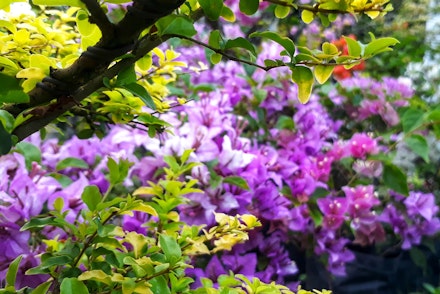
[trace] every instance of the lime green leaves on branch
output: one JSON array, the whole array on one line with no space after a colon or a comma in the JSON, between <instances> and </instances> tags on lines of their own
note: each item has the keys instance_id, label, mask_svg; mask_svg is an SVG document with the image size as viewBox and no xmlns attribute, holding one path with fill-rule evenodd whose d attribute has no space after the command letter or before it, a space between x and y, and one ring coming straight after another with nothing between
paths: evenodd
<instances>
[{"instance_id":1,"label":"lime green leaves on branch","mask_svg":"<svg viewBox=\"0 0 440 294\"><path fill-rule=\"evenodd\" d=\"M318 0L315 6L304 5L300 6L302 10L301 15L303 22L309 24L316 18L320 19L321 23L326 26L327 26L336 19L338 13L349 13L353 15L360 14L367 14L372 20L379 16L384 15L388 12L393 10L392 4L388 3L390 0ZM289 1L283 1L286 5L293 6Z\"/></svg>"},{"instance_id":2,"label":"lime green leaves on branch","mask_svg":"<svg viewBox=\"0 0 440 294\"><path fill-rule=\"evenodd\" d=\"M393 38L376 38L371 34L372 41L366 45L349 37L344 37L346 41L348 49L348 55L343 55L334 44L327 42L323 43L321 50L316 49L312 50L306 47L296 46L291 39L281 36L274 32L267 31L265 32L256 32L250 35L250 37L259 37L268 39L279 44L284 49L279 55L289 57L291 61L286 61L278 59L264 61L267 70L275 67L288 66L292 72L292 80L298 84L298 93L299 99L302 103L306 103L309 99L315 79L319 84L323 84L330 78L336 65L342 65L346 68L350 68L365 60L383 52L392 50L391 47L398 43L398 40ZM212 38L214 41L218 38Z\"/></svg>"},{"instance_id":3,"label":"lime green leaves on branch","mask_svg":"<svg viewBox=\"0 0 440 294\"><path fill-rule=\"evenodd\" d=\"M291 67L292 75L292 79L298 86L298 98L301 103L307 103L311 94L314 81L314 76L311 69L307 67L303 66L293 66L295 67Z\"/></svg>"},{"instance_id":4,"label":"lime green leaves on branch","mask_svg":"<svg viewBox=\"0 0 440 294\"><path fill-rule=\"evenodd\" d=\"M254 45L248 40L244 38L240 37L233 39L228 40L224 40L219 30L215 30L210 33L208 44L212 49L217 51L217 52L213 52L210 56L211 63L216 64L220 62L223 56L223 55L218 52L224 52L231 49L236 50L241 50L249 53L251 60L255 60L257 55L257 51Z\"/></svg>"},{"instance_id":5,"label":"lime green leaves on branch","mask_svg":"<svg viewBox=\"0 0 440 294\"><path fill-rule=\"evenodd\" d=\"M81 40L81 47L84 51L90 46L95 45L100 39L102 35L100 30L96 24L92 23L89 19L88 13L84 10L78 10L76 17L76 21L78 29L82 37Z\"/></svg>"}]
</instances>

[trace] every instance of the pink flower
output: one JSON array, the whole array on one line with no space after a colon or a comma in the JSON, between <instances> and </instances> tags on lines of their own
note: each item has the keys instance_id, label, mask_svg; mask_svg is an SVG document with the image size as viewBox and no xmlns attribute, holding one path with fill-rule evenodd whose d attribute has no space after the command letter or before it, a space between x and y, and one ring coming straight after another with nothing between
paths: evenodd
<instances>
[{"instance_id":1,"label":"pink flower","mask_svg":"<svg viewBox=\"0 0 440 294\"><path fill-rule=\"evenodd\" d=\"M343 198L332 198L334 199L326 198L321 198L317 200L318 206L323 213L324 214L323 227L331 230L335 230L339 228L343 223L345 219L344 215L347 211L348 205L347 199Z\"/></svg>"},{"instance_id":2,"label":"pink flower","mask_svg":"<svg viewBox=\"0 0 440 294\"><path fill-rule=\"evenodd\" d=\"M377 198L374 193L374 186L370 185L366 186L348 187L346 186L341 188L344 192L349 203L349 207L348 210L351 217L355 218L364 216L369 214L372 207L376 205L380 204L380 202Z\"/></svg>"},{"instance_id":3,"label":"pink flower","mask_svg":"<svg viewBox=\"0 0 440 294\"><path fill-rule=\"evenodd\" d=\"M352 137L348 144L351 154L354 158L358 158L365 159L367 154L375 154L379 151L378 150L377 142L372 138L368 135L364 133L357 133Z\"/></svg>"}]
</instances>

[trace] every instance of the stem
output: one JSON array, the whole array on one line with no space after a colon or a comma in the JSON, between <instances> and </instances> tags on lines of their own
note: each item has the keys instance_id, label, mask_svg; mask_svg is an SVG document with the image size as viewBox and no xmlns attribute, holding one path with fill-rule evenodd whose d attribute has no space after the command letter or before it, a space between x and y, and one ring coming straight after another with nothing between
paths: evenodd
<instances>
[{"instance_id":1,"label":"stem","mask_svg":"<svg viewBox=\"0 0 440 294\"><path fill-rule=\"evenodd\" d=\"M78 255L75 261L73 262L72 267L77 267L79 262L81 259L83 255L94 239L98 233L97 230L88 238L88 239L84 244L84 246ZM102 225L106 224L109 220L118 214L118 212L117 211L113 211L102 223Z\"/></svg>"},{"instance_id":2,"label":"stem","mask_svg":"<svg viewBox=\"0 0 440 294\"><path fill-rule=\"evenodd\" d=\"M347 65L351 65L357 63L363 59L361 59L351 62L337 63L324 63L314 62L302 61L295 63L284 63L280 65L270 66L266 66L262 65L243 59L233 56L227 53L221 49L215 48L207 44L195 39L188 37L180 35L174 34L170 34L169 37L174 37L187 40L196 44L202 46L211 50L221 55L230 60L245 64L259 68L265 71L268 71L275 68L286 67L294 65L302 65L311 67L320 65L321 66L328 66Z\"/></svg>"}]
</instances>

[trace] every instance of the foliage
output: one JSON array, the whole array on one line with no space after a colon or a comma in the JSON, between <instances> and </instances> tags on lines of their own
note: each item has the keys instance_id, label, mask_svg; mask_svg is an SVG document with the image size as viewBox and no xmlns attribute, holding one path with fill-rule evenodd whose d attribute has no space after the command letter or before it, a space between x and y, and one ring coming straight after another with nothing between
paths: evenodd
<instances>
[{"instance_id":1,"label":"foliage","mask_svg":"<svg viewBox=\"0 0 440 294\"><path fill-rule=\"evenodd\" d=\"M135 1L118 23L112 24L105 13L108 7L100 7L96 1L61 0L57 1L35 1L34 5L71 6L64 15L59 11L58 19L54 18L44 23L44 6L40 6L42 15L37 17L37 21L25 27L20 20L2 20L2 33L5 44L1 62L4 66L2 74L17 77L18 81L12 80L4 85L1 104L14 118L13 128L7 129L3 125L2 132L5 139L1 150L8 150L14 141L21 140L40 129L69 110L75 115L85 116L87 121L96 108L98 113L111 112L109 116L99 116L95 121L128 122L139 112L140 103L131 97L139 97L145 105L154 110L166 91L156 92L160 72L154 71L156 78L141 75L147 82L138 79L130 72L136 62L141 59L161 43L173 37L190 40L212 50L211 61L217 63L224 56L268 70L286 66L292 70L292 80L299 84L300 92L299 98L304 104L309 98L315 78L321 83L328 79L335 65L340 64L350 67L379 53L390 50L398 41L393 38L372 38L368 45L356 41L350 42L350 56L340 56L339 50L331 43L324 43L321 50L295 45L290 39L275 32L267 31L256 31L248 37L270 39L284 47L281 58L264 60L264 65L253 64L257 52L253 44L244 38L223 39L218 31L214 31L208 43L201 43L192 38L196 33L194 23L204 14L212 21L216 21L221 17L232 22L236 17L235 12L224 1L188 1L184 6L181 0L168 1L161 9L153 0L144 6ZM385 3L389 1L333 1L318 1L317 5L298 5L288 1L274 1L276 17L285 18L293 11L303 11L302 18L307 23L318 17L325 25L335 20L336 13L366 14L373 18L384 14L393 8ZM107 97L106 107L94 106L91 110L82 101L92 94ZM260 11L259 1L240 1L240 11L251 16ZM227 51L237 48L248 52L251 58L243 59L232 56ZM63 42L72 42L81 33L81 44L71 43L65 50ZM79 33L74 32L69 24L74 21ZM157 124L151 124L152 136L157 130ZM117 79L114 85L109 81L118 75ZM104 90L103 86L110 86L112 91ZM29 23L33 20L29 17L23 21ZM131 4L129 0L116 3ZM147 60L147 66L140 71L149 71ZM16 24L25 28L16 30ZM90 131L95 128L88 123ZM169 67L167 72L172 72L173 68ZM10 100L13 93L16 100ZM161 84L169 82L161 79ZM155 95L156 103L152 102ZM59 26L61 31L55 31Z\"/></svg>"},{"instance_id":2,"label":"foliage","mask_svg":"<svg viewBox=\"0 0 440 294\"><path fill-rule=\"evenodd\" d=\"M289 1L182 1L142 1L34 0L36 15L1 20L2 64L0 124L1 153L15 152L1 157L0 225L5 254L0 260L0 270L6 286L0 292L169 293L311 293L297 286L298 266L288 252L292 246L319 256L333 275L343 275L345 263L353 260L352 245L401 248L409 250L438 233L440 226L434 195L438 194L434 137L438 139L438 109L413 97L410 87L390 78L379 81L354 75L333 86L331 77L336 69L358 70L368 58L389 51L399 41L391 37L356 40L355 36L331 39L312 47L306 30L293 38L292 31L281 33L274 29L302 21L312 26L318 19L324 27L339 21L338 14L382 16L392 8L386 1L328 0L304 5ZM51 129L42 129L54 119L74 126L77 137L68 135L58 141ZM412 154L418 165L398 160L401 154ZM41 139L34 135L25 142L16 143L42 128ZM54 127L71 133L65 124ZM41 5L58 6L54 12Z\"/></svg>"}]
</instances>

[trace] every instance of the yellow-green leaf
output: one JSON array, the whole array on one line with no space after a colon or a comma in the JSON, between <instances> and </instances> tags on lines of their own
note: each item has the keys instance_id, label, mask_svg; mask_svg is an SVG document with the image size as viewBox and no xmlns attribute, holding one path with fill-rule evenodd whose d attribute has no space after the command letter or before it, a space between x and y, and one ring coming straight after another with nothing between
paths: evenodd
<instances>
[{"instance_id":1,"label":"yellow-green leaf","mask_svg":"<svg viewBox=\"0 0 440 294\"><path fill-rule=\"evenodd\" d=\"M331 55L337 55L339 52L339 50L335 45L328 42L324 42L322 45L322 50L324 54Z\"/></svg>"},{"instance_id":2,"label":"yellow-green leaf","mask_svg":"<svg viewBox=\"0 0 440 294\"><path fill-rule=\"evenodd\" d=\"M296 66L291 68L292 75L292 79L298 86L298 98L301 103L307 103L310 97L312 90L314 79L313 73L312 72L310 68L303 66Z\"/></svg>"},{"instance_id":3,"label":"yellow-green leaf","mask_svg":"<svg viewBox=\"0 0 440 294\"><path fill-rule=\"evenodd\" d=\"M366 11L365 14L367 14L371 19L375 19L376 18L380 15L380 11Z\"/></svg>"},{"instance_id":4,"label":"yellow-green leaf","mask_svg":"<svg viewBox=\"0 0 440 294\"><path fill-rule=\"evenodd\" d=\"M362 48L358 41L346 36L343 36L347 44L348 48L349 55L355 57L360 57L362 53Z\"/></svg>"},{"instance_id":5,"label":"yellow-green leaf","mask_svg":"<svg viewBox=\"0 0 440 294\"><path fill-rule=\"evenodd\" d=\"M314 13L308 10L303 10L301 14L301 17L304 23L308 24L312 22L313 21L315 16Z\"/></svg>"},{"instance_id":6,"label":"yellow-green leaf","mask_svg":"<svg viewBox=\"0 0 440 294\"><path fill-rule=\"evenodd\" d=\"M236 18L234 13L229 7L225 6L223 6L223 8L221 12L221 17L223 17L226 21L231 22L235 22Z\"/></svg>"},{"instance_id":7,"label":"yellow-green leaf","mask_svg":"<svg viewBox=\"0 0 440 294\"><path fill-rule=\"evenodd\" d=\"M322 84L326 82L330 77L334 69L334 66L320 65L314 67L314 75L318 83Z\"/></svg>"},{"instance_id":8,"label":"yellow-green leaf","mask_svg":"<svg viewBox=\"0 0 440 294\"><path fill-rule=\"evenodd\" d=\"M210 60L213 64L218 64L222 59L222 55L218 53L215 53L211 55Z\"/></svg>"},{"instance_id":9,"label":"yellow-green leaf","mask_svg":"<svg viewBox=\"0 0 440 294\"><path fill-rule=\"evenodd\" d=\"M6 68L7 68L13 72L14 74L18 71L18 67L14 62L7 58L2 56L0 56L0 66Z\"/></svg>"},{"instance_id":10,"label":"yellow-green leaf","mask_svg":"<svg viewBox=\"0 0 440 294\"><path fill-rule=\"evenodd\" d=\"M282 19L288 16L289 15L291 10L290 7L281 5L277 5L274 12L276 17Z\"/></svg>"},{"instance_id":11,"label":"yellow-green leaf","mask_svg":"<svg viewBox=\"0 0 440 294\"><path fill-rule=\"evenodd\" d=\"M87 271L82 273L78 278L79 281L90 280L92 280L104 283L105 284L109 285L112 283L111 278L111 276L107 275L104 271L100 270L90 270L92 271Z\"/></svg>"},{"instance_id":12,"label":"yellow-green leaf","mask_svg":"<svg viewBox=\"0 0 440 294\"><path fill-rule=\"evenodd\" d=\"M153 216L158 216L158 215L155 209L151 206L143 203L140 203L131 210L138 211L144 212Z\"/></svg>"}]
</instances>

